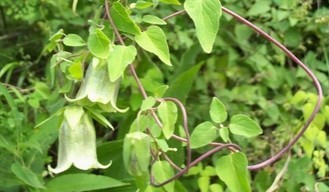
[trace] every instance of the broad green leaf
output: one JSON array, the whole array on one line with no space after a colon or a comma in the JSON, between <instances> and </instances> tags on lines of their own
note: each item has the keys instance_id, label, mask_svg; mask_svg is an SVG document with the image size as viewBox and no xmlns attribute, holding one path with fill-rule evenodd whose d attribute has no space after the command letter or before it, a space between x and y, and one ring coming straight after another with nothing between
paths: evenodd
<instances>
[{"instance_id":1,"label":"broad green leaf","mask_svg":"<svg viewBox=\"0 0 329 192\"><path fill-rule=\"evenodd\" d=\"M161 121L163 126L162 130L164 135L166 139L168 139L173 135L176 121L177 121L177 107L173 102L169 101L165 102L162 102L159 106L157 110Z\"/></svg>"},{"instance_id":2,"label":"broad green leaf","mask_svg":"<svg viewBox=\"0 0 329 192\"><path fill-rule=\"evenodd\" d=\"M229 130L234 134L243 136L248 137L253 137L258 135L262 133L263 132L259 125L254 121L250 118L248 116L239 114L240 115L234 115L231 119L229 126Z\"/></svg>"},{"instance_id":3,"label":"broad green leaf","mask_svg":"<svg viewBox=\"0 0 329 192\"><path fill-rule=\"evenodd\" d=\"M212 100L212 102L210 108L210 116L212 120L213 121L217 123L221 123L225 121L227 118L227 114L226 109L224 105L218 98L214 97Z\"/></svg>"},{"instance_id":4,"label":"broad green leaf","mask_svg":"<svg viewBox=\"0 0 329 192\"><path fill-rule=\"evenodd\" d=\"M16 162L11 165L11 170L17 177L18 178L28 185L29 185L36 188L45 188L42 183L40 178L31 170L29 168L25 167L20 164Z\"/></svg>"},{"instance_id":5,"label":"broad green leaf","mask_svg":"<svg viewBox=\"0 0 329 192\"><path fill-rule=\"evenodd\" d=\"M160 27L154 26L150 26L147 30L138 35L135 36L136 43L141 47L147 51L152 53L159 57L160 60L166 64L170 66L172 65L170 59L169 48L167 43L165 34L164 33Z\"/></svg>"},{"instance_id":6,"label":"broad green leaf","mask_svg":"<svg viewBox=\"0 0 329 192\"><path fill-rule=\"evenodd\" d=\"M89 51L94 55L102 59L106 59L109 55L109 47L110 41L109 39L100 29L96 28L95 31L90 34L87 42Z\"/></svg>"},{"instance_id":7,"label":"broad green leaf","mask_svg":"<svg viewBox=\"0 0 329 192\"><path fill-rule=\"evenodd\" d=\"M222 14L221 5L219 0L186 0L184 4L184 8L193 21L196 28L196 33L199 41L203 49L207 53L211 53L212 49L214 43L219 29L219 21Z\"/></svg>"},{"instance_id":8,"label":"broad green leaf","mask_svg":"<svg viewBox=\"0 0 329 192\"><path fill-rule=\"evenodd\" d=\"M60 191L62 192L83 191L92 191L96 190L103 189L118 187L128 185L128 184L119 181L112 178L100 175L87 174L83 173L78 173L74 174L69 174L58 176L49 181L46 185L47 189L47 192L56 192Z\"/></svg>"},{"instance_id":9,"label":"broad green leaf","mask_svg":"<svg viewBox=\"0 0 329 192\"><path fill-rule=\"evenodd\" d=\"M75 34L69 34L63 39L63 43L67 46L76 47L85 46L86 44L84 40L79 36Z\"/></svg>"},{"instance_id":10,"label":"broad green leaf","mask_svg":"<svg viewBox=\"0 0 329 192\"><path fill-rule=\"evenodd\" d=\"M219 134L221 138L222 138L224 142L228 142L229 140L229 129L227 127L223 127L219 129Z\"/></svg>"},{"instance_id":11,"label":"broad green leaf","mask_svg":"<svg viewBox=\"0 0 329 192\"><path fill-rule=\"evenodd\" d=\"M208 176L202 176L200 177L199 177L197 181L198 185L199 188L201 192L208 192L209 187L210 183L210 177Z\"/></svg>"},{"instance_id":12,"label":"broad green leaf","mask_svg":"<svg viewBox=\"0 0 329 192\"><path fill-rule=\"evenodd\" d=\"M144 0L139 0L135 3L132 3L130 6L130 8L134 9L132 8L141 9L145 9L152 6L153 4L154 3L143 1Z\"/></svg>"},{"instance_id":13,"label":"broad green leaf","mask_svg":"<svg viewBox=\"0 0 329 192\"><path fill-rule=\"evenodd\" d=\"M215 166L217 174L222 181L223 181L232 192L251 192L248 175L247 164L248 164L246 156L242 153L240 152L236 152L238 153L231 154L220 158L216 161Z\"/></svg>"},{"instance_id":14,"label":"broad green leaf","mask_svg":"<svg viewBox=\"0 0 329 192\"><path fill-rule=\"evenodd\" d=\"M166 161L156 161L152 167L152 174L156 183L160 183L165 181L175 175L173 169L170 164ZM173 181L165 185L164 186L167 192L174 192L175 181Z\"/></svg>"},{"instance_id":15,"label":"broad green leaf","mask_svg":"<svg viewBox=\"0 0 329 192\"><path fill-rule=\"evenodd\" d=\"M72 79L73 78L75 80L82 80L83 76L83 66L81 62L82 61L77 61L73 63L68 69L69 73Z\"/></svg>"},{"instance_id":16,"label":"broad green leaf","mask_svg":"<svg viewBox=\"0 0 329 192\"><path fill-rule=\"evenodd\" d=\"M159 0L160 2L170 4L177 5L181 5L181 3L177 0Z\"/></svg>"},{"instance_id":17,"label":"broad green leaf","mask_svg":"<svg viewBox=\"0 0 329 192\"><path fill-rule=\"evenodd\" d=\"M121 77L122 77L126 68L129 64L133 62L137 54L137 49L133 46L128 46L116 45L111 50L108 59L107 57L108 65L109 77L112 82L116 81L117 80Z\"/></svg>"},{"instance_id":18,"label":"broad green leaf","mask_svg":"<svg viewBox=\"0 0 329 192\"><path fill-rule=\"evenodd\" d=\"M156 16L152 15L145 15L144 17L143 15L142 21L146 23L157 25L166 25L167 23L162 19Z\"/></svg>"},{"instance_id":19,"label":"broad green leaf","mask_svg":"<svg viewBox=\"0 0 329 192\"><path fill-rule=\"evenodd\" d=\"M211 142L217 138L217 129L212 123L208 122L205 122L200 124L193 130L190 140L191 144L191 148L197 148L202 147L209 144Z\"/></svg>"},{"instance_id":20,"label":"broad green leaf","mask_svg":"<svg viewBox=\"0 0 329 192\"><path fill-rule=\"evenodd\" d=\"M125 32L133 35L137 35L141 33L141 30L131 18L128 13L127 9L119 2L114 2L110 10L110 13L113 20L115 24L119 31Z\"/></svg>"},{"instance_id":21,"label":"broad green leaf","mask_svg":"<svg viewBox=\"0 0 329 192\"><path fill-rule=\"evenodd\" d=\"M200 69L203 64L204 63L201 63L191 68L177 76L170 84L168 89L165 94L165 96L172 97L174 97L178 99L182 102L184 103L191 88L195 78Z\"/></svg>"},{"instance_id":22,"label":"broad green leaf","mask_svg":"<svg viewBox=\"0 0 329 192\"><path fill-rule=\"evenodd\" d=\"M148 98L144 99L140 108L140 111L143 111L151 109L155 104L156 103L156 99L153 97L146 97Z\"/></svg>"},{"instance_id":23,"label":"broad green leaf","mask_svg":"<svg viewBox=\"0 0 329 192\"><path fill-rule=\"evenodd\" d=\"M151 127L150 123L152 122L152 117L148 116L150 115L146 115L140 114L142 115L138 115L131 125L130 128L129 133L136 132L144 132L150 125Z\"/></svg>"}]
</instances>

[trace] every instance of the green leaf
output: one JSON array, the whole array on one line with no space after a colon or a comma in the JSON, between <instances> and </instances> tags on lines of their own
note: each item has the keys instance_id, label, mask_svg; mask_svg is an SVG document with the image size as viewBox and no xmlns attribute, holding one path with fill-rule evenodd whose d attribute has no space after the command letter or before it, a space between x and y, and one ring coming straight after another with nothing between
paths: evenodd
<instances>
[{"instance_id":1,"label":"green leaf","mask_svg":"<svg viewBox=\"0 0 329 192\"><path fill-rule=\"evenodd\" d=\"M173 102L169 101L165 102L163 102L159 105L158 109L158 113L161 121L162 121L163 128L162 130L164 135L166 139L168 139L173 135L176 121L177 121L177 107Z\"/></svg>"},{"instance_id":2,"label":"green leaf","mask_svg":"<svg viewBox=\"0 0 329 192\"><path fill-rule=\"evenodd\" d=\"M95 190L111 188L123 186L128 185L112 178L100 175L86 174L82 173L79 173L75 174L69 174L58 176L49 181L46 185L47 189L47 192L56 192L60 191L62 192L83 191L91 191Z\"/></svg>"},{"instance_id":3,"label":"green leaf","mask_svg":"<svg viewBox=\"0 0 329 192\"><path fill-rule=\"evenodd\" d=\"M150 109L155 105L156 101L157 100L153 97L146 97L148 98L144 99L140 108L140 111L145 111Z\"/></svg>"},{"instance_id":4,"label":"green leaf","mask_svg":"<svg viewBox=\"0 0 329 192\"><path fill-rule=\"evenodd\" d=\"M212 120L213 121L217 123L221 123L225 121L227 118L227 114L226 109L224 105L218 98L214 97L212 100L212 102L210 108L210 116Z\"/></svg>"},{"instance_id":5,"label":"green leaf","mask_svg":"<svg viewBox=\"0 0 329 192\"><path fill-rule=\"evenodd\" d=\"M187 70L182 73L170 83L170 87L168 89L165 94L165 96L170 97L174 97L178 99L182 102L184 103L191 88L195 78L203 63L201 63Z\"/></svg>"},{"instance_id":6,"label":"green leaf","mask_svg":"<svg viewBox=\"0 0 329 192\"><path fill-rule=\"evenodd\" d=\"M86 44L86 42L79 36L75 34L69 34L63 39L63 43L67 46L76 47L85 46Z\"/></svg>"},{"instance_id":7,"label":"green leaf","mask_svg":"<svg viewBox=\"0 0 329 192\"><path fill-rule=\"evenodd\" d=\"M166 161L156 161L152 167L152 174L156 183L160 183L165 181L170 178L174 176L174 172L172 168L168 162ZM175 182L173 181L163 186L168 192L173 192L174 190Z\"/></svg>"},{"instance_id":8,"label":"green leaf","mask_svg":"<svg viewBox=\"0 0 329 192\"><path fill-rule=\"evenodd\" d=\"M266 13L266 12L270 11L271 7L271 1L258 0L252 7L251 5L251 7L247 13L248 16L255 16Z\"/></svg>"},{"instance_id":9,"label":"green leaf","mask_svg":"<svg viewBox=\"0 0 329 192\"><path fill-rule=\"evenodd\" d=\"M229 129L227 127L223 127L219 129L219 134L221 138L222 138L224 142L228 142L229 140Z\"/></svg>"},{"instance_id":10,"label":"green leaf","mask_svg":"<svg viewBox=\"0 0 329 192\"><path fill-rule=\"evenodd\" d=\"M153 3L140 0L138 0L135 4L133 3L129 6L132 8L141 9L145 9L152 6L153 4Z\"/></svg>"},{"instance_id":11,"label":"green leaf","mask_svg":"<svg viewBox=\"0 0 329 192\"><path fill-rule=\"evenodd\" d=\"M184 4L184 8L193 21L196 28L196 33L199 41L203 49L207 53L211 53L212 49L214 43L219 29L219 21L222 14L221 5L219 0L186 0Z\"/></svg>"},{"instance_id":12,"label":"green leaf","mask_svg":"<svg viewBox=\"0 0 329 192\"><path fill-rule=\"evenodd\" d=\"M94 55L102 59L106 59L109 55L109 48L110 40L100 29L96 28L95 31L90 34L87 42L89 51Z\"/></svg>"},{"instance_id":13,"label":"green leaf","mask_svg":"<svg viewBox=\"0 0 329 192\"><path fill-rule=\"evenodd\" d=\"M191 144L191 148L197 148L202 147L209 144L211 142L217 138L217 129L212 123L208 122L205 122L200 124L193 130L190 140Z\"/></svg>"},{"instance_id":14,"label":"green leaf","mask_svg":"<svg viewBox=\"0 0 329 192\"><path fill-rule=\"evenodd\" d=\"M216 161L215 166L217 174L219 177L227 186L232 192L251 192L251 189L249 183L247 165L248 164L246 156L242 153L240 152L236 152L238 153L231 154L220 158Z\"/></svg>"},{"instance_id":15,"label":"green leaf","mask_svg":"<svg viewBox=\"0 0 329 192\"><path fill-rule=\"evenodd\" d=\"M123 74L126 68L129 64L133 62L137 54L137 49L133 46L128 46L116 45L111 49L109 57L107 58L108 64L109 77L112 82L113 82L120 78Z\"/></svg>"},{"instance_id":16,"label":"green leaf","mask_svg":"<svg viewBox=\"0 0 329 192\"><path fill-rule=\"evenodd\" d=\"M262 133L263 132L259 125L254 121L250 118L248 116L239 114L240 115L234 115L231 119L229 126L230 131L234 134L243 136L248 137L253 137L258 135Z\"/></svg>"},{"instance_id":17,"label":"green leaf","mask_svg":"<svg viewBox=\"0 0 329 192\"><path fill-rule=\"evenodd\" d=\"M159 57L160 60L166 64L170 66L172 65L170 59L169 48L167 43L165 34L164 33L160 27L154 26L150 26L147 30L138 35L135 36L135 39L138 45L147 51L152 53Z\"/></svg>"},{"instance_id":18,"label":"green leaf","mask_svg":"<svg viewBox=\"0 0 329 192\"><path fill-rule=\"evenodd\" d=\"M11 171L21 180L28 185L29 185L36 188L45 188L42 183L40 179L35 173L28 168L23 166L20 164L16 162L11 165Z\"/></svg>"},{"instance_id":19,"label":"green leaf","mask_svg":"<svg viewBox=\"0 0 329 192\"><path fill-rule=\"evenodd\" d=\"M110 122L101 114L97 111L95 110L91 107L89 107L85 106L85 107L88 111L92 118L94 119L101 124L106 127L106 126L112 129L113 131L114 129L114 128Z\"/></svg>"},{"instance_id":20,"label":"green leaf","mask_svg":"<svg viewBox=\"0 0 329 192\"><path fill-rule=\"evenodd\" d=\"M158 25L166 25L167 23L162 19L156 16L152 15L145 15L144 17L143 15L142 21L146 23Z\"/></svg>"},{"instance_id":21,"label":"green leaf","mask_svg":"<svg viewBox=\"0 0 329 192\"><path fill-rule=\"evenodd\" d=\"M81 62L82 61L77 61L73 63L68 69L70 76L75 80L82 80L83 76L83 66Z\"/></svg>"},{"instance_id":22,"label":"green leaf","mask_svg":"<svg viewBox=\"0 0 329 192\"><path fill-rule=\"evenodd\" d=\"M181 3L177 0L158 0L163 3L177 5L181 5Z\"/></svg>"},{"instance_id":23,"label":"green leaf","mask_svg":"<svg viewBox=\"0 0 329 192\"><path fill-rule=\"evenodd\" d=\"M110 10L110 14L115 24L119 31L125 32L133 35L137 35L141 33L141 31L139 27L136 24L130 17L127 10L126 9L120 2L114 2Z\"/></svg>"}]
</instances>

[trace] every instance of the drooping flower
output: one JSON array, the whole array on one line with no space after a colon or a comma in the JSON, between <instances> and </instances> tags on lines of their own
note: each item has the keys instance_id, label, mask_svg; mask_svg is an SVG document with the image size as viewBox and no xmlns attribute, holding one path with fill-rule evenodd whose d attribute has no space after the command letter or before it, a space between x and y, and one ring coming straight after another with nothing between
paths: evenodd
<instances>
[{"instance_id":1,"label":"drooping flower","mask_svg":"<svg viewBox=\"0 0 329 192\"><path fill-rule=\"evenodd\" d=\"M56 174L64 171L70 168L72 165L78 168L78 169L85 170L93 168L99 168L103 169L107 168L112 164L103 165L99 163L97 159L96 148L96 138L95 129L93 125L92 121L88 115L81 106L71 106L66 108L64 112L64 119L59 131L59 147L57 165L55 169L50 166L48 166L49 171Z\"/></svg>"},{"instance_id":2,"label":"drooping flower","mask_svg":"<svg viewBox=\"0 0 329 192\"><path fill-rule=\"evenodd\" d=\"M79 104L86 105L94 105L96 102L100 108L104 111L109 112L124 112L129 109L121 109L116 106L116 102L120 85L120 78L113 82L110 81L106 60L101 60L94 57L89 65L87 70L86 75L83 81L75 99L66 98L71 102L78 101Z\"/></svg>"}]
</instances>

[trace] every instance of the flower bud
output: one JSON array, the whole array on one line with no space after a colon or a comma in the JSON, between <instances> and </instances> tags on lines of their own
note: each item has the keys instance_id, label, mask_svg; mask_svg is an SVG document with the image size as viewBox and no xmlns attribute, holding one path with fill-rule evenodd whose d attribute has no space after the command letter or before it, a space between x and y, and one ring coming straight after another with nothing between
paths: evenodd
<instances>
[{"instance_id":1,"label":"flower bud","mask_svg":"<svg viewBox=\"0 0 329 192\"><path fill-rule=\"evenodd\" d=\"M144 174L148 172L149 165L151 156L150 153L150 139L149 135L146 134L141 132L135 132L127 134L126 135L124 140L123 153L124 164L129 174L133 176L141 176Z\"/></svg>"}]
</instances>

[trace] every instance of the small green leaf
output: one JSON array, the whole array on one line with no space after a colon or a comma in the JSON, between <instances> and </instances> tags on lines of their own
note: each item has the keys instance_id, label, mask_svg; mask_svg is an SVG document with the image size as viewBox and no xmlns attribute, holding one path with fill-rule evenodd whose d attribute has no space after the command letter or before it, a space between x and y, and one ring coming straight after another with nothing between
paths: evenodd
<instances>
[{"instance_id":1,"label":"small green leaf","mask_svg":"<svg viewBox=\"0 0 329 192\"><path fill-rule=\"evenodd\" d=\"M153 166L152 169L152 174L156 183L160 183L165 181L173 176L174 176L174 172L172 168L168 162L166 161L156 161ZM175 182L173 181L169 183L163 186L168 192L174 192L174 190Z\"/></svg>"},{"instance_id":2,"label":"small green leaf","mask_svg":"<svg viewBox=\"0 0 329 192\"><path fill-rule=\"evenodd\" d=\"M82 80L83 76L83 67L81 61L77 61L73 63L68 69L70 76L75 80Z\"/></svg>"},{"instance_id":3,"label":"small green leaf","mask_svg":"<svg viewBox=\"0 0 329 192\"><path fill-rule=\"evenodd\" d=\"M221 138L222 138L224 142L228 142L229 140L229 129L227 127L223 127L219 129L219 134Z\"/></svg>"},{"instance_id":4,"label":"small green leaf","mask_svg":"<svg viewBox=\"0 0 329 192\"><path fill-rule=\"evenodd\" d=\"M33 172L28 168L23 166L20 164L16 162L11 165L11 171L21 180L25 183L33 187L38 188L45 188L41 182L41 179Z\"/></svg>"},{"instance_id":5,"label":"small green leaf","mask_svg":"<svg viewBox=\"0 0 329 192\"><path fill-rule=\"evenodd\" d=\"M238 153L231 154L220 158L216 161L215 166L217 174L219 177L227 186L232 192L251 192L251 189L249 183L247 165L248 164L246 156L242 153L240 152L236 152Z\"/></svg>"},{"instance_id":6,"label":"small green leaf","mask_svg":"<svg viewBox=\"0 0 329 192\"><path fill-rule=\"evenodd\" d=\"M158 25L166 25L167 23L162 19L156 16L152 15L145 15L144 17L143 15L142 21L146 23Z\"/></svg>"},{"instance_id":7,"label":"small green leaf","mask_svg":"<svg viewBox=\"0 0 329 192\"><path fill-rule=\"evenodd\" d=\"M177 121L177 107L173 102L169 101L167 102L163 102L159 105L158 109L158 113L163 125L163 129L162 130L164 135L166 139L168 139L173 135L176 121Z\"/></svg>"},{"instance_id":8,"label":"small green leaf","mask_svg":"<svg viewBox=\"0 0 329 192\"><path fill-rule=\"evenodd\" d=\"M62 192L83 191L92 191L96 190L103 189L118 187L127 185L129 184L124 183L112 178L100 175L87 174L83 173L77 173L75 174L71 174L61 175L56 177L52 179L46 184L47 190L47 192L56 192L60 191Z\"/></svg>"},{"instance_id":9,"label":"small green leaf","mask_svg":"<svg viewBox=\"0 0 329 192\"><path fill-rule=\"evenodd\" d=\"M210 108L210 116L212 120L213 121L217 123L221 123L225 121L227 118L227 114L226 109L224 105L220 100L215 97L212 100L212 102Z\"/></svg>"},{"instance_id":10,"label":"small green leaf","mask_svg":"<svg viewBox=\"0 0 329 192\"><path fill-rule=\"evenodd\" d=\"M122 77L125 70L128 65L133 62L137 54L137 49L133 46L129 46L115 45L111 51L109 57L107 58L108 64L109 77L112 82L113 82Z\"/></svg>"},{"instance_id":11,"label":"small green leaf","mask_svg":"<svg viewBox=\"0 0 329 192\"><path fill-rule=\"evenodd\" d=\"M135 36L135 39L138 45L147 51L148 51L158 56L161 61L170 66L172 65L170 59L169 48L166 39L165 35L161 28L156 26L152 26L148 28L147 29L147 30L138 35Z\"/></svg>"},{"instance_id":12,"label":"small green leaf","mask_svg":"<svg viewBox=\"0 0 329 192\"><path fill-rule=\"evenodd\" d=\"M79 36L75 34L69 34L63 39L63 43L67 46L76 47L85 46L86 44L84 40Z\"/></svg>"},{"instance_id":13,"label":"small green leaf","mask_svg":"<svg viewBox=\"0 0 329 192\"><path fill-rule=\"evenodd\" d=\"M181 3L177 0L158 0L163 3L177 5L181 5Z\"/></svg>"},{"instance_id":14,"label":"small green leaf","mask_svg":"<svg viewBox=\"0 0 329 192\"><path fill-rule=\"evenodd\" d=\"M106 126L112 129L113 131L114 129L114 128L110 122L101 114L97 111L95 110L91 107L89 107L85 106L85 107L88 111L92 118L94 119L101 124L106 127Z\"/></svg>"},{"instance_id":15,"label":"small green leaf","mask_svg":"<svg viewBox=\"0 0 329 192\"><path fill-rule=\"evenodd\" d=\"M254 121L250 118L248 116L239 114L240 115L234 115L231 119L229 126L230 131L234 134L243 136L248 137L253 137L258 135L262 133L263 132L259 125Z\"/></svg>"},{"instance_id":16,"label":"small green leaf","mask_svg":"<svg viewBox=\"0 0 329 192\"><path fill-rule=\"evenodd\" d=\"M200 124L193 130L190 140L191 144L191 148L197 148L202 147L209 144L211 142L217 138L217 129L212 123L208 122L205 122Z\"/></svg>"},{"instance_id":17,"label":"small green leaf","mask_svg":"<svg viewBox=\"0 0 329 192\"><path fill-rule=\"evenodd\" d=\"M156 99L153 97L146 97L148 98L144 99L140 108L140 111L143 111L151 109L155 104L156 103Z\"/></svg>"},{"instance_id":18,"label":"small green leaf","mask_svg":"<svg viewBox=\"0 0 329 192\"><path fill-rule=\"evenodd\" d=\"M99 29L97 27L94 32L89 35L88 42L87 41L89 51L94 55L102 59L106 59L109 55L109 46L110 42L109 38Z\"/></svg>"},{"instance_id":19,"label":"small green leaf","mask_svg":"<svg viewBox=\"0 0 329 192\"><path fill-rule=\"evenodd\" d=\"M196 28L196 33L199 41L203 49L207 53L211 53L212 49L214 43L219 29L219 21L222 14L221 5L219 0L186 0L184 4L184 8L193 21Z\"/></svg>"},{"instance_id":20,"label":"small green leaf","mask_svg":"<svg viewBox=\"0 0 329 192\"><path fill-rule=\"evenodd\" d=\"M144 0L139 0L135 3L133 3L129 6L132 8L141 9L145 9L152 6L153 4L154 3L143 1Z\"/></svg>"},{"instance_id":21,"label":"small green leaf","mask_svg":"<svg viewBox=\"0 0 329 192\"><path fill-rule=\"evenodd\" d=\"M141 33L141 30L131 18L128 13L128 12L124 6L119 2L114 2L112 8L111 6L110 13L112 18L115 24L119 31L125 32L133 35L137 35Z\"/></svg>"}]
</instances>

